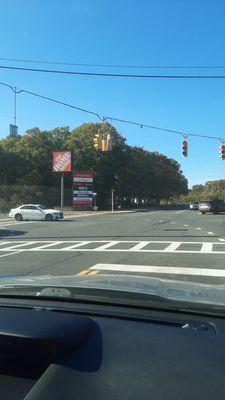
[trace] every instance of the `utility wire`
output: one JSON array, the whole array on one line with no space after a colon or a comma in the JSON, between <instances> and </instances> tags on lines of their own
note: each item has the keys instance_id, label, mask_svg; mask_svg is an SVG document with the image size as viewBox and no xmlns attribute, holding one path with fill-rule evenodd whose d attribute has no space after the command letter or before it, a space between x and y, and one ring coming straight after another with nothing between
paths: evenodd
<instances>
[{"instance_id":1,"label":"utility wire","mask_svg":"<svg viewBox=\"0 0 225 400\"><path fill-rule=\"evenodd\" d=\"M36 97L50 101L56 103L78 110L83 112L97 116L99 119L103 119L102 118L98 113L82 108L75 106L65 102L41 95L30 91L25 90L21 90L20 93L24 93L29 94Z\"/></svg>"},{"instance_id":2,"label":"utility wire","mask_svg":"<svg viewBox=\"0 0 225 400\"><path fill-rule=\"evenodd\" d=\"M80 111L95 116L103 122L108 120L132 125L136 126L140 128L146 128L161 131L167 133L172 133L180 135L184 137L188 137L189 136L209 139L220 140L223 144L225 140L223 137L218 137L200 134L190 133L183 133L187 131L181 131L169 129L157 126L146 124L141 122L137 122L129 120L120 119L115 117L109 116L102 116L98 113L91 110L79 107L50 97L44 96L35 92L28 91L24 89L17 90L14 86L1 82L0 84L8 87L18 94L23 93L37 97L46 100Z\"/></svg>"},{"instance_id":3,"label":"utility wire","mask_svg":"<svg viewBox=\"0 0 225 400\"><path fill-rule=\"evenodd\" d=\"M137 78L160 79L225 79L225 75L158 75L136 74L132 74L112 73L90 72L77 71L59 70L42 69L34 68L29 68L12 66L8 66L0 65L0 69L13 70L24 71L35 72L59 74L69 75L88 76L106 77L129 78Z\"/></svg>"},{"instance_id":4,"label":"utility wire","mask_svg":"<svg viewBox=\"0 0 225 400\"><path fill-rule=\"evenodd\" d=\"M76 66L89 67L93 67L116 68L121 68L144 69L225 69L225 65L219 65L205 66L207 65L197 66L174 66L168 65L170 66L154 65L131 65L109 64L105 64L83 63L61 62L46 60L39 60L27 59L7 58L0 58L0 61L14 62L33 63L40 64L59 65Z\"/></svg>"},{"instance_id":5,"label":"utility wire","mask_svg":"<svg viewBox=\"0 0 225 400\"><path fill-rule=\"evenodd\" d=\"M180 131L169 129L164 128L147 124L143 123L140 123L127 120L124 120L112 117L104 117L109 120L123 123L130 124L137 126L140 128L144 128L143 127L152 129L157 130L163 131L164 132L178 134L184 136L182 137L187 137L189 136L205 138L209 139L213 139L223 141L224 139L220 137L211 136L207 135L190 133L183 133L186 131Z\"/></svg>"}]
</instances>

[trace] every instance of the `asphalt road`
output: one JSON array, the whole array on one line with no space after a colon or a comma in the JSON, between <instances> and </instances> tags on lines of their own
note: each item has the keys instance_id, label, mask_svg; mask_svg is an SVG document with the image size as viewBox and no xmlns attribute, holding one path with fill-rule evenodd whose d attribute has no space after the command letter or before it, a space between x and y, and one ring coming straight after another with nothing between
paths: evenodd
<instances>
[{"instance_id":1,"label":"asphalt road","mask_svg":"<svg viewBox=\"0 0 225 400\"><path fill-rule=\"evenodd\" d=\"M159 210L161 211L138 212L83 216L72 216L60 221L53 222L37 221L26 221L18 222L8 219L0 220L0 275L74 275L78 274L83 275L105 273L141 274L173 279L178 279L200 282L225 283L225 214L214 215L210 214L202 215L197 211L183 210L177 211Z\"/></svg>"}]
</instances>

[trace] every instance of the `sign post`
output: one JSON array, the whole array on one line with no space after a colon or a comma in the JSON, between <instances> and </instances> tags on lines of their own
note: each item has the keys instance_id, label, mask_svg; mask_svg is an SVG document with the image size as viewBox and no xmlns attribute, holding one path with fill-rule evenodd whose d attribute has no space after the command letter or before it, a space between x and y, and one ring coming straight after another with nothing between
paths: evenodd
<instances>
[{"instance_id":1,"label":"sign post","mask_svg":"<svg viewBox=\"0 0 225 400\"><path fill-rule=\"evenodd\" d=\"M64 207L64 173L62 173L61 178L61 207Z\"/></svg>"},{"instance_id":2,"label":"sign post","mask_svg":"<svg viewBox=\"0 0 225 400\"><path fill-rule=\"evenodd\" d=\"M64 173L67 172L71 172L71 152L69 151L64 151L60 152L53 152L53 172L57 172L55 173L61 172L61 178L60 176L61 186L61 207L64 207Z\"/></svg>"},{"instance_id":3,"label":"sign post","mask_svg":"<svg viewBox=\"0 0 225 400\"><path fill-rule=\"evenodd\" d=\"M89 210L93 208L93 176L92 172L86 171L75 171L73 174L73 208L77 210Z\"/></svg>"},{"instance_id":4,"label":"sign post","mask_svg":"<svg viewBox=\"0 0 225 400\"><path fill-rule=\"evenodd\" d=\"M112 210L112 214L114 211L114 189L112 189L111 192L111 196Z\"/></svg>"}]
</instances>

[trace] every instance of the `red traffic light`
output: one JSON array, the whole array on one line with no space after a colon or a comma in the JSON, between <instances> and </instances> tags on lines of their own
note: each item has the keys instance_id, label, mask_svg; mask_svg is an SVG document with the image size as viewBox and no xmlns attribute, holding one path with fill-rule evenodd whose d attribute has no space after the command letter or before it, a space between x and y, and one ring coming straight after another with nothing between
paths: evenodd
<instances>
[{"instance_id":1,"label":"red traffic light","mask_svg":"<svg viewBox=\"0 0 225 400\"><path fill-rule=\"evenodd\" d=\"M183 142L182 140L182 155L183 157L187 157L188 149L188 143L185 139Z\"/></svg>"},{"instance_id":2,"label":"red traffic light","mask_svg":"<svg viewBox=\"0 0 225 400\"><path fill-rule=\"evenodd\" d=\"M220 159L224 160L225 158L225 145L224 144L220 146L219 149L219 155Z\"/></svg>"}]
</instances>

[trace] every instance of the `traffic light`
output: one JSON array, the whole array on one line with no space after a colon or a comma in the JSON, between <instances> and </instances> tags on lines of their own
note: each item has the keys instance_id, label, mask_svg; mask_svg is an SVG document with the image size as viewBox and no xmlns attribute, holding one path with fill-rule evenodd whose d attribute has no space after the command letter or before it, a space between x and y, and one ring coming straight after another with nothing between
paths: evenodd
<instances>
[{"instance_id":1,"label":"traffic light","mask_svg":"<svg viewBox=\"0 0 225 400\"><path fill-rule=\"evenodd\" d=\"M94 138L93 140L94 142L94 146L95 150L102 150L102 134L103 133L100 132L96 133Z\"/></svg>"},{"instance_id":2,"label":"traffic light","mask_svg":"<svg viewBox=\"0 0 225 400\"><path fill-rule=\"evenodd\" d=\"M223 161L225 158L225 145L221 145L219 148L220 152L219 150L219 156Z\"/></svg>"},{"instance_id":3,"label":"traffic light","mask_svg":"<svg viewBox=\"0 0 225 400\"><path fill-rule=\"evenodd\" d=\"M111 134L109 134L111 133L107 134L107 151L111 151L112 149L112 147L113 143Z\"/></svg>"},{"instance_id":4,"label":"traffic light","mask_svg":"<svg viewBox=\"0 0 225 400\"><path fill-rule=\"evenodd\" d=\"M107 151L107 143L106 134L103 134L102 141L102 150L103 152Z\"/></svg>"},{"instance_id":5,"label":"traffic light","mask_svg":"<svg viewBox=\"0 0 225 400\"><path fill-rule=\"evenodd\" d=\"M103 136L102 143L102 151L104 152L111 151L112 149L112 138L110 133L106 134L108 135L104 134Z\"/></svg>"},{"instance_id":6,"label":"traffic light","mask_svg":"<svg viewBox=\"0 0 225 400\"><path fill-rule=\"evenodd\" d=\"M182 155L183 157L187 157L188 153L188 142L187 141L183 141L182 144Z\"/></svg>"}]
</instances>

